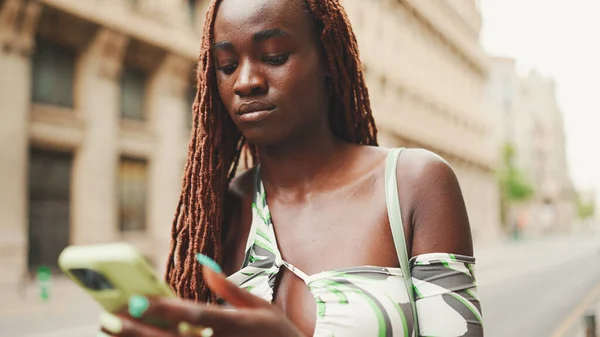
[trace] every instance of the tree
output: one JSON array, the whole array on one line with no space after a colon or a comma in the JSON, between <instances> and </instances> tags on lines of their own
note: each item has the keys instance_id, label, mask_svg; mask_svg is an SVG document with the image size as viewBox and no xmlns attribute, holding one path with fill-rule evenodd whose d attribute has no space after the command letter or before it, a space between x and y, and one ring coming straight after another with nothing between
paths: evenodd
<instances>
[{"instance_id":1,"label":"tree","mask_svg":"<svg viewBox=\"0 0 600 337\"><path fill-rule=\"evenodd\" d=\"M516 153L516 151L512 145L507 143L502 148L502 161L500 167L497 172L498 179L501 191L501 222L507 226L509 225L508 219L508 214L511 207L516 204L528 201L534 194L533 186L528 182L522 170L516 167L514 160Z\"/></svg>"},{"instance_id":2,"label":"tree","mask_svg":"<svg viewBox=\"0 0 600 337\"><path fill-rule=\"evenodd\" d=\"M584 199L579 192L577 195L577 212L578 216L581 220L585 220L590 218L594 216L595 212L595 205L593 201L594 200L584 200Z\"/></svg>"}]
</instances>

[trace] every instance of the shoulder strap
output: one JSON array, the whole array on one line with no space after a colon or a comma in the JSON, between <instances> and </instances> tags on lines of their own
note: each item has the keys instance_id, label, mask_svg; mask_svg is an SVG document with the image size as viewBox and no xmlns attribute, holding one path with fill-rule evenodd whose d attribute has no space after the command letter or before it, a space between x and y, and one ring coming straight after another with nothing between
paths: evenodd
<instances>
[{"instance_id":1,"label":"shoulder strap","mask_svg":"<svg viewBox=\"0 0 600 337\"><path fill-rule=\"evenodd\" d=\"M387 211L394 243L405 283L412 308L414 321L414 328L415 336L419 336L419 331L416 307L408 258L408 254L406 244L399 201L397 182L397 167L398 157L404 148L398 148L392 150L387 157L385 171L385 184Z\"/></svg>"}]
</instances>

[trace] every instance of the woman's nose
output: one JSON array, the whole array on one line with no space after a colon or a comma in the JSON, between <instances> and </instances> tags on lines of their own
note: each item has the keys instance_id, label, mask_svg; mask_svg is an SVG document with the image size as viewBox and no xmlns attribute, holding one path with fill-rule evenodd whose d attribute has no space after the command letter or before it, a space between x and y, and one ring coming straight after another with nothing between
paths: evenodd
<instances>
[{"instance_id":1,"label":"woman's nose","mask_svg":"<svg viewBox=\"0 0 600 337\"><path fill-rule=\"evenodd\" d=\"M250 96L265 93L268 87L267 82L263 75L258 71L258 67L254 65L249 62L245 62L239 65L238 74L234 87L234 91L236 95L241 96Z\"/></svg>"}]
</instances>

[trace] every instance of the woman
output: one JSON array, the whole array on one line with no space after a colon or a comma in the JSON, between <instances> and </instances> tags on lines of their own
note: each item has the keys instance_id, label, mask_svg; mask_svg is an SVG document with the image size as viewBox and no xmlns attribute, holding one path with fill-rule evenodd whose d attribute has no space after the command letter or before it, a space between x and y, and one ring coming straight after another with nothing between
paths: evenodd
<instances>
[{"instance_id":1,"label":"woman","mask_svg":"<svg viewBox=\"0 0 600 337\"><path fill-rule=\"evenodd\" d=\"M392 150L377 147L376 131L355 39L347 17L338 0L216 0L209 7L198 68L198 93L194 108L194 126L181 196L173 226L172 247L166 278L181 299L131 298L128 316L102 316L103 331L114 336L170 337L191 335L240 336L411 336L419 327L421 336L483 336L480 308L475 292L470 227L459 185L451 167L437 155L420 149ZM253 161L254 167L233 178L244 150ZM170 323L166 330L142 323L141 318L157 318ZM412 281L402 266L407 251L411 262Z\"/></svg>"}]
</instances>

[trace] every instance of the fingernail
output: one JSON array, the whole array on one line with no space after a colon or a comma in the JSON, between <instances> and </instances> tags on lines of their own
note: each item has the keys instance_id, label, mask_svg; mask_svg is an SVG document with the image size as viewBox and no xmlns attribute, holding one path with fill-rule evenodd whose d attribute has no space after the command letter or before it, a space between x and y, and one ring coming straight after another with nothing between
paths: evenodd
<instances>
[{"instance_id":1,"label":"fingernail","mask_svg":"<svg viewBox=\"0 0 600 337\"><path fill-rule=\"evenodd\" d=\"M197 254L196 257L197 261L202 265L207 267L211 269L215 272L217 273L221 273L222 271L221 267L217 264L214 260L207 256L202 254Z\"/></svg>"},{"instance_id":2,"label":"fingernail","mask_svg":"<svg viewBox=\"0 0 600 337\"><path fill-rule=\"evenodd\" d=\"M123 326L123 321L118 317L109 313L104 312L100 316L100 323L103 328L113 334L118 334L122 332Z\"/></svg>"},{"instance_id":3,"label":"fingernail","mask_svg":"<svg viewBox=\"0 0 600 337\"><path fill-rule=\"evenodd\" d=\"M178 332L183 335L188 334L192 328L190 324L186 322L180 322L178 325Z\"/></svg>"},{"instance_id":4,"label":"fingernail","mask_svg":"<svg viewBox=\"0 0 600 337\"><path fill-rule=\"evenodd\" d=\"M214 333L213 329L209 327L208 328L200 327L195 327L190 324L186 322L181 322L178 326L178 332L183 335L193 335L203 337L211 337Z\"/></svg>"},{"instance_id":5,"label":"fingernail","mask_svg":"<svg viewBox=\"0 0 600 337\"><path fill-rule=\"evenodd\" d=\"M101 331L99 332L98 332L96 337L112 337L107 334Z\"/></svg>"},{"instance_id":6,"label":"fingernail","mask_svg":"<svg viewBox=\"0 0 600 337\"><path fill-rule=\"evenodd\" d=\"M137 318L141 318L144 313L148 308L149 306L149 302L147 298L143 296L135 295L129 299L129 312L132 317Z\"/></svg>"}]
</instances>

